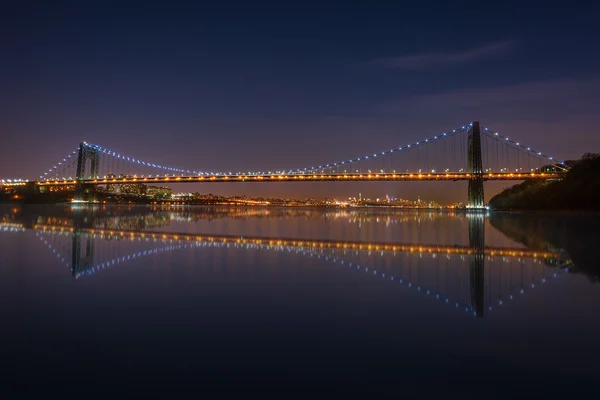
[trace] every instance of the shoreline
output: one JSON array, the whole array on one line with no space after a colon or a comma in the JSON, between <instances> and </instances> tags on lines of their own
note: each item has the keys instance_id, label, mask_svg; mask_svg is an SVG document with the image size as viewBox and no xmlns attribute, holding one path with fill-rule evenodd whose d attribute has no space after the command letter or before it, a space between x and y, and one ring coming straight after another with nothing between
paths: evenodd
<instances>
[{"instance_id":1,"label":"shoreline","mask_svg":"<svg viewBox=\"0 0 600 400\"><path fill-rule=\"evenodd\" d=\"M273 204L252 204L230 203L191 203L174 201L172 202L148 203L134 202L65 202L43 203L15 202L6 202L0 203L0 206L70 206L90 207L107 206L113 207L126 206L161 207L178 207L211 206L237 208L277 208L304 209L308 208L317 209L355 210L368 209L403 210L427 210L454 211L469 210L466 208L440 207L408 207L398 206L376 205L347 206L333 205L295 205Z\"/></svg>"}]
</instances>

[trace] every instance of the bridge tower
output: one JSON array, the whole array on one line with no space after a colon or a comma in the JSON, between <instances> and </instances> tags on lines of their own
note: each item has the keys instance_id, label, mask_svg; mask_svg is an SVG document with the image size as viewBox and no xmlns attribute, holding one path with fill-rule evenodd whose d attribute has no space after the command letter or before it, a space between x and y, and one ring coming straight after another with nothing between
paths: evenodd
<instances>
[{"instance_id":1,"label":"bridge tower","mask_svg":"<svg viewBox=\"0 0 600 400\"><path fill-rule=\"evenodd\" d=\"M77 163L76 176L78 182L76 187L75 200L82 201L86 200L91 201L95 200L95 187L92 185L84 185L81 181L85 179L94 178L98 177L99 165L99 151L85 142L81 142L79 147ZM89 159L89 175L86 173L88 162Z\"/></svg>"},{"instance_id":2,"label":"bridge tower","mask_svg":"<svg viewBox=\"0 0 600 400\"><path fill-rule=\"evenodd\" d=\"M99 153L97 149L89 145L85 142L81 142L79 147L77 163L76 178L78 180L82 180L88 178L96 178L98 174L99 166ZM90 162L90 174L86 176L87 163L88 159Z\"/></svg>"},{"instance_id":3,"label":"bridge tower","mask_svg":"<svg viewBox=\"0 0 600 400\"><path fill-rule=\"evenodd\" d=\"M468 208L482 209L485 207L484 200L483 167L481 147L481 137L479 121L473 121L468 130L468 171L471 175L468 184Z\"/></svg>"}]
</instances>

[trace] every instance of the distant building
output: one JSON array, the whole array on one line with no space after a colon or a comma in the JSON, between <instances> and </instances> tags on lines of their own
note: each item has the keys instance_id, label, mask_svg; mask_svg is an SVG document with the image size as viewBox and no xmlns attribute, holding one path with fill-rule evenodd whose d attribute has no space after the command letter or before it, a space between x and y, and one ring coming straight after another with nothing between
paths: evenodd
<instances>
[{"instance_id":1,"label":"distant building","mask_svg":"<svg viewBox=\"0 0 600 400\"><path fill-rule=\"evenodd\" d=\"M40 193L46 192L73 192L77 189L75 185L62 185L60 186L47 186L44 191L40 190Z\"/></svg>"},{"instance_id":2,"label":"distant building","mask_svg":"<svg viewBox=\"0 0 600 400\"><path fill-rule=\"evenodd\" d=\"M146 193L147 188L146 185L139 183L123 183L125 184L121 184L117 185L119 193L126 194L128 194L140 196L144 196Z\"/></svg>"},{"instance_id":3,"label":"distant building","mask_svg":"<svg viewBox=\"0 0 600 400\"><path fill-rule=\"evenodd\" d=\"M146 185L142 183L130 182L132 183L111 183L106 185L106 192L116 194L124 194L128 195L143 196L146 194ZM133 177L121 175L117 176L113 174L108 174L107 178L109 179L120 178L133 178Z\"/></svg>"},{"instance_id":4,"label":"distant building","mask_svg":"<svg viewBox=\"0 0 600 400\"><path fill-rule=\"evenodd\" d=\"M162 199L170 199L172 196L172 189L167 187L151 186L147 186L146 191L146 196L153 198Z\"/></svg>"}]
</instances>

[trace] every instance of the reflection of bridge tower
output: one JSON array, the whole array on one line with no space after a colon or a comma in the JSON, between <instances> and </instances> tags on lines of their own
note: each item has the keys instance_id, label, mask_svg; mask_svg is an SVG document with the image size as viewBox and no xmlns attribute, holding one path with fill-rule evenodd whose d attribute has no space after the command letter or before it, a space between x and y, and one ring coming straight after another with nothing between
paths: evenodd
<instances>
[{"instance_id":1,"label":"reflection of bridge tower","mask_svg":"<svg viewBox=\"0 0 600 400\"><path fill-rule=\"evenodd\" d=\"M482 317L484 308L484 253L485 243L484 232L485 216L478 213L476 214L470 214L468 222L469 228L469 238L470 246L473 252L469 259L470 277L471 306L477 317Z\"/></svg>"},{"instance_id":2,"label":"reflection of bridge tower","mask_svg":"<svg viewBox=\"0 0 600 400\"><path fill-rule=\"evenodd\" d=\"M468 171L471 175L468 184L468 206L471 208L484 208L484 195L483 172L483 166L481 148L481 137L479 121L473 121L471 125L468 129Z\"/></svg>"},{"instance_id":3,"label":"reflection of bridge tower","mask_svg":"<svg viewBox=\"0 0 600 400\"><path fill-rule=\"evenodd\" d=\"M84 237L82 236L81 231L78 230L73 233L72 242L72 275L76 276L78 272L87 270L92 266L94 251L94 240L88 236Z\"/></svg>"},{"instance_id":4,"label":"reflection of bridge tower","mask_svg":"<svg viewBox=\"0 0 600 400\"><path fill-rule=\"evenodd\" d=\"M80 181L85 179L96 178L98 177L99 163L99 151L85 142L81 142L79 147L76 174L76 179ZM77 200L94 200L94 192L95 186L77 183L76 196ZM89 174L86 174L88 161L89 159L90 169Z\"/></svg>"},{"instance_id":5,"label":"reflection of bridge tower","mask_svg":"<svg viewBox=\"0 0 600 400\"><path fill-rule=\"evenodd\" d=\"M92 216L87 213L75 213L73 221L74 230L72 240L72 266L71 264L72 275L75 276L78 272L87 270L93 265L94 249L94 240L88 235L82 235L82 229L87 228L92 228L94 224L94 220Z\"/></svg>"}]
</instances>

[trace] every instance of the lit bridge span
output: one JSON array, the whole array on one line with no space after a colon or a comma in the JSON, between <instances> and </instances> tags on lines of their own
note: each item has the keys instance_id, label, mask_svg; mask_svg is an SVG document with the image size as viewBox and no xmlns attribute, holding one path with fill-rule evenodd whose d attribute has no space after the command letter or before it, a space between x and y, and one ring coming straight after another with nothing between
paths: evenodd
<instances>
[{"instance_id":1,"label":"lit bridge span","mask_svg":"<svg viewBox=\"0 0 600 400\"><path fill-rule=\"evenodd\" d=\"M348 159L341 159L299 168L280 168L264 171L217 171L197 170L166 166L159 163L124 155L99 145L83 142L73 151L34 180L18 179L0 179L0 187L25 186L36 191L61 190L73 190L77 200L94 200L97 191L117 193L134 184L172 183L255 182L346 182L389 181L395 182L416 181L468 181L468 207L473 208L484 208L484 181L516 181L536 179L550 180L561 179L567 171L565 163L499 133L480 126L477 120L464 126L409 144Z\"/></svg>"},{"instance_id":2,"label":"lit bridge span","mask_svg":"<svg viewBox=\"0 0 600 400\"><path fill-rule=\"evenodd\" d=\"M473 174L467 173L343 173L339 174L295 174L291 175L281 174L247 175L237 175L187 176L183 175L173 176L138 177L137 176L94 179L68 180L69 179L57 180L35 181L36 185L43 186L68 186L80 183L98 185L133 183L184 183L213 182L307 182L330 181L468 181L473 178ZM558 172L537 172L523 173L519 172L511 173L486 173L480 177L485 181L504 180L553 179L560 179L565 173Z\"/></svg>"}]
</instances>

